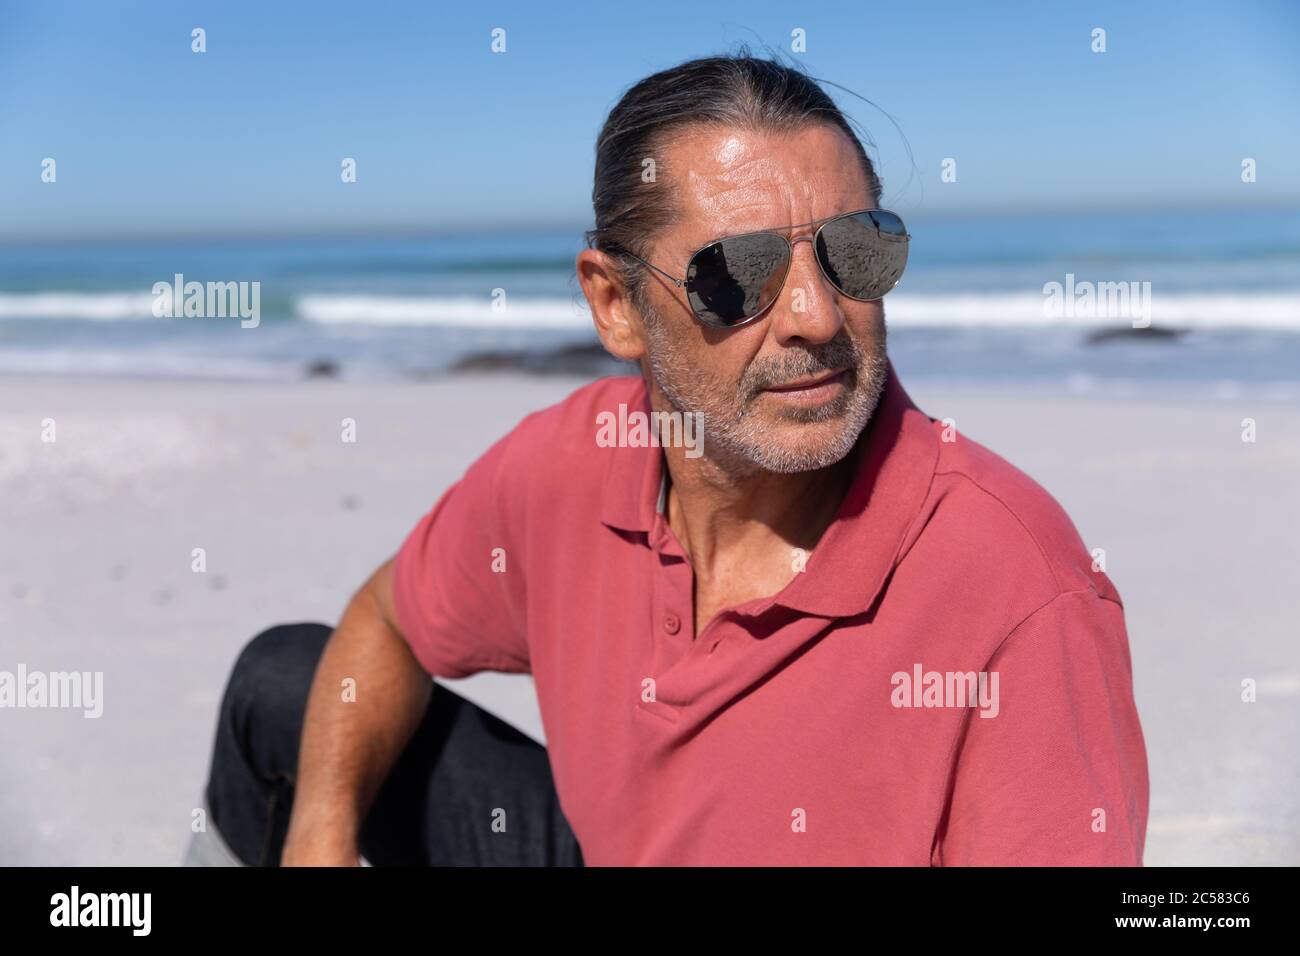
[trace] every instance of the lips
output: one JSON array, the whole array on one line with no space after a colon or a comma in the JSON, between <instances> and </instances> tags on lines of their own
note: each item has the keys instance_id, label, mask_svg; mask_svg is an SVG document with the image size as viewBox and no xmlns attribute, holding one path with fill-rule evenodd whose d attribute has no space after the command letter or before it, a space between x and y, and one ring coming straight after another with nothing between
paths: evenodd
<instances>
[{"instance_id":1,"label":"lips","mask_svg":"<svg viewBox=\"0 0 1300 956\"><path fill-rule=\"evenodd\" d=\"M764 391L777 392L795 392L808 391L826 385L832 384L838 381L845 375L847 370L822 373L818 376L801 379L779 385L770 386Z\"/></svg>"}]
</instances>

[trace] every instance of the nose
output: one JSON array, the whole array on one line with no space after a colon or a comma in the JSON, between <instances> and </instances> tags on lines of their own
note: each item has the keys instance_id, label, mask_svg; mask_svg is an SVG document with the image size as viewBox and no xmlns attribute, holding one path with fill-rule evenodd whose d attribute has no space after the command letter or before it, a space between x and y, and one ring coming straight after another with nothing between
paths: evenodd
<instances>
[{"instance_id":1,"label":"nose","mask_svg":"<svg viewBox=\"0 0 1300 956\"><path fill-rule=\"evenodd\" d=\"M816 259L812 234L792 238L792 259L780 301L775 305L772 327L772 331L782 345L800 342L816 344L832 340L844 325L844 319L836 301L833 287L829 284Z\"/></svg>"}]
</instances>

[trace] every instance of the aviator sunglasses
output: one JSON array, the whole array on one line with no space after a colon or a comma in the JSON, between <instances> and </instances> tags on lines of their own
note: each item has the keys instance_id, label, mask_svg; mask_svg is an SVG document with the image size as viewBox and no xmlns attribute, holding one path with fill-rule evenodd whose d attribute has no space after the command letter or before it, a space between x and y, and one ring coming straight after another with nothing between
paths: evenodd
<instances>
[{"instance_id":1,"label":"aviator sunglasses","mask_svg":"<svg viewBox=\"0 0 1300 956\"><path fill-rule=\"evenodd\" d=\"M690 255L684 278L679 278L623 248L624 252L685 290L688 302L697 319L706 326L731 329L756 320L775 302L785 282L793 256L793 244L784 233L821 222L813 236L793 240L812 240L818 265L829 282L842 294L855 300L870 301L881 298L900 281L907 261L909 236L899 215L883 209L866 209L793 226L736 235L712 241Z\"/></svg>"}]
</instances>

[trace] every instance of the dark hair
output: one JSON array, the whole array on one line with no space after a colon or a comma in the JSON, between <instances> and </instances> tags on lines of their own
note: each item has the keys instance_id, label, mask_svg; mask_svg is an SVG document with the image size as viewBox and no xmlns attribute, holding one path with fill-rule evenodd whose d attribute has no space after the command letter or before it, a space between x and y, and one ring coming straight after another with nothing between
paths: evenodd
<instances>
[{"instance_id":1,"label":"dark hair","mask_svg":"<svg viewBox=\"0 0 1300 956\"><path fill-rule=\"evenodd\" d=\"M732 127L785 133L822 122L843 131L857 153L875 204L880 202L881 184L863 146L848 120L815 79L798 69L770 59L754 58L743 45L737 54L695 59L652 75L633 85L612 109L597 140L593 193L595 228L585 233L586 245L619 258L632 300L643 310L644 268L626 252L646 257L650 237L671 223L676 210L665 192L654 188L665 168L660 160L655 166L655 183L643 183L643 161L661 152L673 136L693 127Z\"/></svg>"}]
</instances>

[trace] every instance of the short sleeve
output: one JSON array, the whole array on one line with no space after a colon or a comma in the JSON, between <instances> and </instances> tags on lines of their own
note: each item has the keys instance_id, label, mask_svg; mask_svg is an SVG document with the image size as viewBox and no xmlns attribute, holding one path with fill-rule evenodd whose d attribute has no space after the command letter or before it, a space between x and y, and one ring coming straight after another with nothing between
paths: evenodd
<instances>
[{"instance_id":1,"label":"short sleeve","mask_svg":"<svg viewBox=\"0 0 1300 956\"><path fill-rule=\"evenodd\" d=\"M950 796L931 859L937 865L1012 866L1141 866L1148 810L1148 776L1145 746L1132 691L1130 655L1121 605L1090 590L1064 592L1028 618L1004 641L987 666L989 687L997 674L996 713L985 718L975 707L968 712L964 732L956 747Z\"/></svg>"},{"instance_id":2,"label":"short sleeve","mask_svg":"<svg viewBox=\"0 0 1300 956\"><path fill-rule=\"evenodd\" d=\"M519 551L512 546L506 502L519 494L518 480L506 481L511 440L517 431L499 441L478 459L417 523L398 550L393 569L393 597L399 628L419 662L431 675L455 679L486 670L521 673L530 671L530 661L526 636L523 573Z\"/></svg>"}]
</instances>

